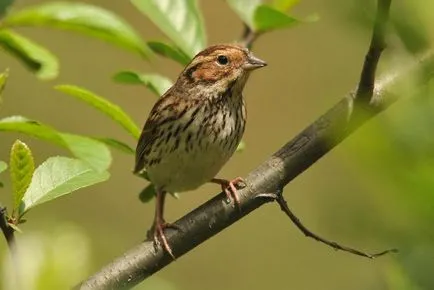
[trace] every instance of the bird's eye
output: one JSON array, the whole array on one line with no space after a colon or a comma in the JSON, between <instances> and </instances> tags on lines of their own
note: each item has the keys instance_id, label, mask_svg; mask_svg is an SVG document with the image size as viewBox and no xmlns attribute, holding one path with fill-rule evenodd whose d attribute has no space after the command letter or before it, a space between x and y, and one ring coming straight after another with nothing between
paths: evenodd
<instances>
[{"instance_id":1,"label":"bird's eye","mask_svg":"<svg viewBox=\"0 0 434 290\"><path fill-rule=\"evenodd\" d=\"M223 55L219 55L217 58L217 62L221 65L225 65L228 64L229 61L227 57Z\"/></svg>"}]
</instances>

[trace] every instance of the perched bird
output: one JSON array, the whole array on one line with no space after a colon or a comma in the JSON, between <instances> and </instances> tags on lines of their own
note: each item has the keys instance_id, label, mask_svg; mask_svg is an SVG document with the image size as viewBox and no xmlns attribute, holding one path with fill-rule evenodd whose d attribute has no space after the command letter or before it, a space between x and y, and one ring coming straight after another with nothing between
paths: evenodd
<instances>
[{"instance_id":1,"label":"perched bird","mask_svg":"<svg viewBox=\"0 0 434 290\"><path fill-rule=\"evenodd\" d=\"M146 171L150 180L154 184L156 192L156 208L153 229L155 243L161 242L163 247L170 255L174 257L163 230L170 226L163 218L165 196L167 192L181 192L195 189L207 182L218 183L227 195L239 206L236 185L243 180L239 177L231 181L214 177L235 151L243 135L246 121L246 110L242 92L251 71L266 66L265 62L257 58L247 49L237 45L227 44L211 46L198 53L179 76L176 82L155 104L144 126L136 148L136 160L134 173L140 174Z\"/></svg>"}]
</instances>

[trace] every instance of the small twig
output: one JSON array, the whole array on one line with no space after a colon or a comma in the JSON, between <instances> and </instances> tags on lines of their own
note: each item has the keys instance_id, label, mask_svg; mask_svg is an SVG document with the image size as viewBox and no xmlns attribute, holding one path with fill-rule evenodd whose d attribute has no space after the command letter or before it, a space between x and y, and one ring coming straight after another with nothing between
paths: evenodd
<instances>
[{"instance_id":1,"label":"small twig","mask_svg":"<svg viewBox=\"0 0 434 290\"><path fill-rule=\"evenodd\" d=\"M356 93L356 100L366 104L369 104L373 95L376 71L379 60L382 52L386 46L385 35L387 23L388 22L391 0L377 0L377 10L370 44L363 66L358 87Z\"/></svg>"},{"instance_id":2,"label":"small twig","mask_svg":"<svg viewBox=\"0 0 434 290\"><path fill-rule=\"evenodd\" d=\"M246 48L251 49L253 43L259 35L259 33L254 31L246 24L244 24L244 30L240 41L241 45L245 46Z\"/></svg>"},{"instance_id":3,"label":"small twig","mask_svg":"<svg viewBox=\"0 0 434 290\"><path fill-rule=\"evenodd\" d=\"M271 198L276 201L279 205L281 209L290 219L305 236L312 238L319 242L323 243L337 250L341 250L347 252L360 256L366 257L372 259L376 258L385 254L399 251L396 249L391 249L380 252L379 253L371 254L346 246L340 245L339 243L325 239L314 233L304 226L297 216L291 211L287 204L287 203L282 194L281 190L276 193L268 194L260 194L256 196L259 197Z\"/></svg>"},{"instance_id":4,"label":"small twig","mask_svg":"<svg viewBox=\"0 0 434 290\"><path fill-rule=\"evenodd\" d=\"M7 211L6 207L0 206L0 227L6 240L8 245L11 252L12 254L15 250L15 242L14 229L8 224L7 215Z\"/></svg>"}]
</instances>

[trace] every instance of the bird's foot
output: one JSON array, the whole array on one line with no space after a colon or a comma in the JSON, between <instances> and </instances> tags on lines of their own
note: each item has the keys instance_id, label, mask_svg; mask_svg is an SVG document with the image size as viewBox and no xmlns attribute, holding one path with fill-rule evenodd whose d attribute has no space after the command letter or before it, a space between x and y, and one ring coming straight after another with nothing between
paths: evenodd
<instances>
[{"instance_id":1,"label":"bird's foot","mask_svg":"<svg viewBox=\"0 0 434 290\"><path fill-rule=\"evenodd\" d=\"M239 208L240 208L240 200L238 195L238 191L237 187L241 189L245 187L246 185L245 181L240 177L238 177L230 181L231 180L228 180L215 178L210 181L212 182L221 185L222 191L224 191L227 196L229 200L234 200L235 205Z\"/></svg>"},{"instance_id":2,"label":"bird's foot","mask_svg":"<svg viewBox=\"0 0 434 290\"><path fill-rule=\"evenodd\" d=\"M162 246L163 250L167 252L174 260L176 259L169 244L166 236L164 232L165 228L169 228L177 230L181 230L177 225L165 222L166 221L162 220L160 221L155 221L153 226L150 231L152 232L152 237L154 242L154 246L157 247L160 245Z\"/></svg>"}]
</instances>

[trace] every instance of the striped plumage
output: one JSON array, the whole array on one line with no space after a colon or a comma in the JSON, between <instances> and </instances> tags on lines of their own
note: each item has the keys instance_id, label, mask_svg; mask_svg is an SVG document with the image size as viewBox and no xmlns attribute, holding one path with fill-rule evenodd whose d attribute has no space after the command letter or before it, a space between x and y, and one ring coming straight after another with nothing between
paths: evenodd
<instances>
[{"instance_id":1,"label":"striped plumage","mask_svg":"<svg viewBox=\"0 0 434 290\"><path fill-rule=\"evenodd\" d=\"M211 180L228 160L234 152L244 132L246 117L244 101L241 95L241 87L234 83L225 90L212 92L212 96L204 97L200 96L193 101L185 102L174 97L173 86L154 107L149 118L144 127L137 150L136 170L146 169L151 180L160 190L171 192L185 191L194 189Z\"/></svg>"},{"instance_id":2,"label":"striped plumage","mask_svg":"<svg viewBox=\"0 0 434 290\"><path fill-rule=\"evenodd\" d=\"M146 170L150 179L155 186L157 194L157 206L154 226L156 231L154 238L160 237L166 250L171 253L163 233L164 221L162 215L165 192L178 192L192 190L213 179L222 167L234 153L244 132L246 120L246 111L242 91L252 69L264 66L264 62L254 57L247 49L234 45L216 45L208 48L198 54L180 75L176 82L155 104L145 124L136 149L136 173Z\"/></svg>"}]
</instances>

